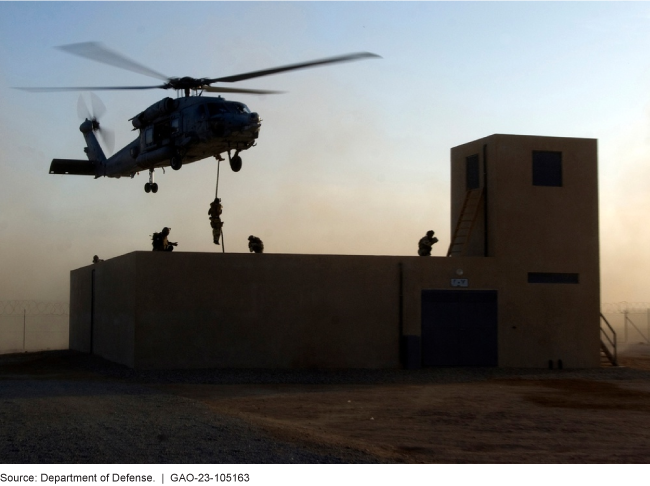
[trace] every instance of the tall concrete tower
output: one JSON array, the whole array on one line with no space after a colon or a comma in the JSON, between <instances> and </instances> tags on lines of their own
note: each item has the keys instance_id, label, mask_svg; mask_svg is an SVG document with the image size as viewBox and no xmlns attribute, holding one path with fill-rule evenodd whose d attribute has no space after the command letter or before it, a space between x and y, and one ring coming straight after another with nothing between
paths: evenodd
<instances>
[{"instance_id":1,"label":"tall concrete tower","mask_svg":"<svg viewBox=\"0 0 650 486\"><path fill-rule=\"evenodd\" d=\"M590 139L495 134L451 149L451 242L448 255L452 257L481 257L496 258L505 285L500 294L499 321L508 325L499 335L500 349L509 351L500 355L500 362L511 361L512 366L526 360L517 354L536 350L548 354L576 356L576 349L590 349L573 365L593 366L599 346L600 297L597 155L597 140Z\"/></svg>"}]
</instances>

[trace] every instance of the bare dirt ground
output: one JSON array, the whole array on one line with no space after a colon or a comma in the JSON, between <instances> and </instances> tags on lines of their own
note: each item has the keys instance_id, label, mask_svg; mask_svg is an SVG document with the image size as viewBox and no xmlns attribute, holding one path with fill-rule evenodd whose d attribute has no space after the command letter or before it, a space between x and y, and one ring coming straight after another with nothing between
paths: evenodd
<instances>
[{"instance_id":1,"label":"bare dirt ground","mask_svg":"<svg viewBox=\"0 0 650 486\"><path fill-rule=\"evenodd\" d=\"M48 380L117 383L129 394L129 387L144 387L160 398L156 403L170 404L147 410L146 414L169 414L172 406L193 404L215 420L225 418L247 426L282 444L291 444L337 458L343 462L433 463L650 463L650 353L643 352L620 357L621 368L605 367L594 370L493 370L459 369L387 372L373 372L370 379L361 378L361 372L291 374L289 380L282 373L260 378L264 371L228 374L220 371L139 373L113 366L108 372L96 365L82 367L34 365L39 360L6 362L0 356L0 399L7 380L29 380L33 383L44 383ZM93 407L109 407L95 393ZM253 455L251 462L287 461L282 459L256 460ZM306 454L299 462L319 461ZM194 456L185 460L202 463ZM150 457L145 462L157 462Z\"/></svg>"},{"instance_id":2,"label":"bare dirt ground","mask_svg":"<svg viewBox=\"0 0 650 486\"><path fill-rule=\"evenodd\" d=\"M650 462L650 383L649 379L601 380L566 378L527 379L523 378L506 378L479 382L452 384L339 386L326 389L319 385L286 387L231 385L228 390L218 385L165 385L166 391L202 401L216 412L241 418L265 429L281 439L311 442L337 447L351 447L392 463L573 463ZM650 370L650 358L637 358L623 362Z\"/></svg>"}]
</instances>

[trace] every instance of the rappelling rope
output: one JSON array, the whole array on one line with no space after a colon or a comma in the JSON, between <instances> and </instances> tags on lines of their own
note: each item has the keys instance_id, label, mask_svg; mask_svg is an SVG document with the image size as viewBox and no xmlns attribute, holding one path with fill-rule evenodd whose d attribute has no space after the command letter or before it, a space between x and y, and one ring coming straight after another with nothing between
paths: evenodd
<instances>
[{"instance_id":1,"label":"rappelling rope","mask_svg":"<svg viewBox=\"0 0 650 486\"><path fill-rule=\"evenodd\" d=\"M215 201L218 197L219 177L221 159L218 159L218 166L216 183L215 196ZM223 233L223 227L221 227L220 230L222 253L225 253L225 247Z\"/></svg>"},{"instance_id":2,"label":"rappelling rope","mask_svg":"<svg viewBox=\"0 0 650 486\"><path fill-rule=\"evenodd\" d=\"M215 200L218 196L219 177L219 173L220 165L221 160L218 160L218 167L216 183L215 198Z\"/></svg>"}]
</instances>

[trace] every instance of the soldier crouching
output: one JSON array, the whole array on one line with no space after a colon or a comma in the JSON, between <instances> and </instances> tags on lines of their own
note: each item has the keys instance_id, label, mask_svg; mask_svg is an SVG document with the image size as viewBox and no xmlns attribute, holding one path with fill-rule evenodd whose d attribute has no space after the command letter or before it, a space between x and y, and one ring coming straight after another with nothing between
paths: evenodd
<instances>
[{"instance_id":1,"label":"soldier crouching","mask_svg":"<svg viewBox=\"0 0 650 486\"><path fill-rule=\"evenodd\" d=\"M262 240L258 237L251 235L248 238L249 242L248 244L249 250L250 252L259 253L263 253L264 250L264 246Z\"/></svg>"},{"instance_id":2,"label":"soldier crouching","mask_svg":"<svg viewBox=\"0 0 650 486\"><path fill-rule=\"evenodd\" d=\"M171 252L178 243L168 241L168 236L172 228L164 227L160 233L154 233L152 236L152 241L153 251L166 251Z\"/></svg>"},{"instance_id":3,"label":"soldier crouching","mask_svg":"<svg viewBox=\"0 0 650 486\"><path fill-rule=\"evenodd\" d=\"M418 256L430 256L433 244L437 243L438 239L434 235L434 231L429 230L424 237L419 240L418 247Z\"/></svg>"}]
</instances>

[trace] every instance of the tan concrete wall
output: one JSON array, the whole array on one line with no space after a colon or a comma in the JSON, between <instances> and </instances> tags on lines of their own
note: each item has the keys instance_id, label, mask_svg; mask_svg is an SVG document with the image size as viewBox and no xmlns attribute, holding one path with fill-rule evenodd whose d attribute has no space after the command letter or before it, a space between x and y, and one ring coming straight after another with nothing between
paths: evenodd
<instances>
[{"instance_id":1,"label":"tan concrete wall","mask_svg":"<svg viewBox=\"0 0 650 486\"><path fill-rule=\"evenodd\" d=\"M88 267L84 267L71 271L70 275L69 334L69 348L78 351L88 353L90 352L90 334L91 312L92 286L92 266Z\"/></svg>"},{"instance_id":2,"label":"tan concrete wall","mask_svg":"<svg viewBox=\"0 0 650 486\"><path fill-rule=\"evenodd\" d=\"M600 303L597 158L597 141L593 139L507 135L493 135L452 149L452 226L458 217L465 194L465 157L479 153L481 172L487 163L487 181L481 178L481 184L486 186L487 206L488 255L499 258L504 286L499 298L500 320L510 324L500 327L500 363L504 366L540 366L545 359L563 359L564 364L577 367L597 366L599 361L599 315ZM533 150L562 152L563 187L532 186L532 154ZM579 273L580 284L528 284L528 272ZM476 231L471 248L476 249L476 240L485 238L481 231Z\"/></svg>"},{"instance_id":3,"label":"tan concrete wall","mask_svg":"<svg viewBox=\"0 0 650 486\"><path fill-rule=\"evenodd\" d=\"M70 349L96 354L110 360L134 367L134 326L136 317L135 300L136 296L135 277L135 254L131 253L97 264L71 271L70 332ZM95 272L94 281L94 320L91 314L92 299L93 271ZM91 321L92 323L92 350L91 347Z\"/></svg>"},{"instance_id":4,"label":"tan concrete wall","mask_svg":"<svg viewBox=\"0 0 650 486\"><path fill-rule=\"evenodd\" d=\"M597 141L593 139L507 135L494 135L451 149L451 227L452 233L459 215L465 195L465 157L478 153L480 163L481 185L486 188L488 207L488 256L502 257L515 261L524 261L529 265L554 268L565 263L574 264L576 256L585 267L593 266L599 259L598 224ZM532 150L560 151L563 155L563 187L532 186ZM475 238L483 240L480 227L474 234ZM487 165L487 182L483 177L484 166ZM484 256L471 253L467 256ZM540 269L536 271L561 271Z\"/></svg>"},{"instance_id":5,"label":"tan concrete wall","mask_svg":"<svg viewBox=\"0 0 650 486\"><path fill-rule=\"evenodd\" d=\"M137 291L136 368L218 367L257 368L362 367L381 368L398 366L398 271L396 259L369 257L303 255L175 253L137 252Z\"/></svg>"},{"instance_id":6,"label":"tan concrete wall","mask_svg":"<svg viewBox=\"0 0 650 486\"><path fill-rule=\"evenodd\" d=\"M598 345L585 339L583 323L590 321L576 301L584 300L585 287L572 285L556 286L532 286L526 283L527 273L504 271L501 261L494 258L396 257L297 255L265 255L137 252L103 263L101 272L96 267L96 292L110 292L110 298L97 299L95 321L95 354L137 368L399 368L399 335L400 263L402 276L402 334L419 336L421 332L421 292L425 289L452 289L451 280L460 277L468 279L468 290L496 290L498 294L498 343L499 366L546 367L549 360L562 359L566 367L597 366ZM134 274L136 284L116 289L115 282L129 279ZM91 266L75 271L90 273Z\"/></svg>"},{"instance_id":7,"label":"tan concrete wall","mask_svg":"<svg viewBox=\"0 0 650 486\"><path fill-rule=\"evenodd\" d=\"M598 208L597 147L596 140L548 137L496 136L495 159L495 170L488 172L491 208L489 225L494 236L493 254L526 262L529 267L538 267L535 271L568 272L583 269L598 268L599 249L598 238ZM563 187L532 186L532 150L561 151L563 158Z\"/></svg>"},{"instance_id":8,"label":"tan concrete wall","mask_svg":"<svg viewBox=\"0 0 650 486\"><path fill-rule=\"evenodd\" d=\"M473 289L494 289L491 275L495 269L494 259L460 259L466 262L443 258L316 255L274 255L136 252L73 272L74 280L81 283L80 275L86 275L85 284L90 287L90 273L94 268L96 290L94 352L108 359L141 369L158 368L399 368L399 340L400 262L403 282L403 334L419 335L421 331L421 290L428 288L451 288L451 278L457 278L457 269L462 268ZM88 334L89 324L82 318L76 318L74 327L82 327ZM79 315L90 320L89 307ZM74 295L90 294L86 288ZM73 348L87 352L89 346Z\"/></svg>"},{"instance_id":9,"label":"tan concrete wall","mask_svg":"<svg viewBox=\"0 0 650 486\"><path fill-rule=\"evenodd\" d=\"M507 284L500 296L499 308L500 312L500 365L507 367L544 367L549 360L562 360L566 368L598 367L600 359L599 344L599 300L597 288L590 284L527 284L527 272L509 271L504 276Z\"/></svg>"}]
</instances>

